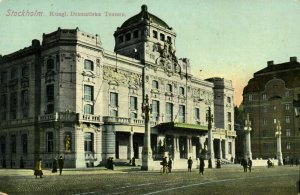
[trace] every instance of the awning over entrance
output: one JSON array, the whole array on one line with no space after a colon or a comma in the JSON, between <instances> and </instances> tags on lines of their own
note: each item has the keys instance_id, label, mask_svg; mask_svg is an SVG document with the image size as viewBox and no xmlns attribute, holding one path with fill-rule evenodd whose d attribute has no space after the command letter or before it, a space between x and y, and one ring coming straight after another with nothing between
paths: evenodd
<instances>
[{"instance_id":1,"label":"awning over entrance","mask_svg":"<svg viewBox=\"0 0 300 195\"><path fill-rule=\"evenodd\" d=\"M191 131L203 133L207 133L208 131L208 127L206 126L195 124L184 123L174 122L170 122L166 123L161 123L157 125L158 130L162 131L167 130L178 130Z\"/></svg>"}]
</instances>

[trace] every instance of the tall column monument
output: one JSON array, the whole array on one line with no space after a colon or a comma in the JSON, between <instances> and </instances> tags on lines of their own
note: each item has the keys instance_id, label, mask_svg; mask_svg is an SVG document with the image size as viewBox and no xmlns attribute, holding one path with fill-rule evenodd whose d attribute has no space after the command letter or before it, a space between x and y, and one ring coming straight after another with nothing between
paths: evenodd
<instances>
[{"instance_id":1,"label":"tall column monument","mask_svg":"<svg viewBox=\"0 0 300 195\"><path fill-rule=\"evenodd\" d=\"M244 127L245 133L246 144L245 147L245 159L249 159L248 158L252 159L251 144L251 142L250 133L252 129L251 126L251 122L249 117L249 113L247 113L247 117L245 123L245 129Z\"/></svg>"},{"instance_id":2,"label":"tall column monument","mask_svg":"<svg viewBox=\"0 0 300 195\"><path fill-rule=\"evenodd\" d=\"M147 94L143 105L142 106L142 110L144 114L145 130L144 136L144 140L142 154L142 164L141 169L144 170L153 170L154 168L152 154L151 143L151 139L149 118L150 110L151 110L149 102L148 96Z\"/></svg>"},{"instance_id":3,"label":"tall column monument","mask_svg":"<svg viewBox=\"0 0 300 195\"><path fill-rule=\"evenodd\" d=\"M208 113L206 117L206 119L208 122L208 153L211 163L210 162L208 168L213 168L215 166L214 151L213 143L212 132L212 127L213 117L211 113L211 108L209 106L208 110Z\"/></svg>"},{"instance_id":4,"label":"tall column monument","mask_svg":"<svg viewBox=\"0 0 300 195\"><path fill-rule=\"evenodd\" d=\"M281 166L282 164L282 158L281 143L281 127L279 119L276 126L275 138L276 136L277 140L277 153L278 165Z\"/></svg>"}]
</instances>

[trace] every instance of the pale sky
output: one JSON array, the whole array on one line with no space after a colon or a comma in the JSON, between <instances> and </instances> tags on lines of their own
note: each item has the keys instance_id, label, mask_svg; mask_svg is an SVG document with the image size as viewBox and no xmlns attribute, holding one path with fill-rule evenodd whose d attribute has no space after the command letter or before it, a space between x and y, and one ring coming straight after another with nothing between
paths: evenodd
<instances>
[{"instance_id":1,"label":"pale sky","mask_svg":"<svg viewBox=\"0 0 300 195\"><path fill-rule=\"evenodd\" d=\"M55 31L58 27L65 28L76 28L89 33L99 35L105 50L113 51L114 45L113 33L126 19L140 12L142 4L147 4L149 12L159 17L175 30L177 34L176 43L176 53L178 58L189 58L195 76L204 79L210 77L217 76L232 80L235 91L235 104L239 105L241 101L243 88L256 71L266 67L267 61L272 60L276 63L288 62L290 56L297 56L300 60L300 0L294 0L188 0L184 1L180 0L51 0L47 1L35 0L0 0L0 54L5 55L31 45L32 38L42 40L42 34ZM13 11L19 12L25 10L31 12L42 12L44 16L6 16ZM93 12L102 13L102 16L82 16L78 17L70 16L71 11L80 12ZM49 16L51 11L67 13L67 17ZM124 13L126 17L118 16L105 16L105 12Z\"/></svg>"}]
</instances>

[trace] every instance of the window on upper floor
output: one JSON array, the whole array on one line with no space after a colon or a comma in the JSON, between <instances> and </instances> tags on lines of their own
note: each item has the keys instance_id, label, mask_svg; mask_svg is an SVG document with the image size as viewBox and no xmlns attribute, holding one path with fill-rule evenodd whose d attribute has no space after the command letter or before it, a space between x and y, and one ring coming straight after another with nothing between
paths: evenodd
<instances>
[{"instance_id":1,"label":"window on upper floor","mask_svg":"<svg viewBox=\"0 0 300 195\"><path fill-rule=\"evenodd\" d=\"M89 60L85 59L87 60L84 60L84 69L89 71L93 71L94 69L94 65L93 61Z\"/></svg>"},{"instance_id":2,"label":"window on upper floor","mask_svg":"<svg viewBox=\"0 0 300 195\"><path fill-rule=\"evenodd\" d=\"M200 119L200 109L199 108L195 108L195 112L194 117L195 115L195 120L199 121Z\"/></svg>"},{"instance_id":3,"label":"window on upper floor","mask_svg":"<svg viewBox=\"0 0 300 195\"><path fill-rule=\"evenodd\" d=\"M118 110L115 109L111 109L110 112L110 116L114 117L118 117Z\"/></svg>"},{"instance_id":4,"label":"window on upper floor","mask_svg":"<svg viewBox=\"0 0 300 195\"><path fill-rule=\"evenodd\" d=\"M135 30L133 33L133 38L138 38L139 36L139 30Z\"/></svg>"},{"instance_id":5,"label":"window on upper floor","mask_svg":"<svg viewBox=\"0 0 300 195\"><path fill-rule=\"evenodd\" d=\"M130 110L137 110L137 97L131 96L130 97Z\"/></svg>"},{"instance_id":6,"label":"window on upper floor","mask_svg":"<svg viewBox=\"0 0 300 195\"><path fill-rule=\"evenodd\" d=\"M166 87L166 92L172 93L173 89L172 91L172 85L171 84L167 84Z\"/></svg>"},{"instance_id":7,"label":"window on upper floor","mask_svg":"<svg viewBox=\"0 0 300 195\"><path fill-rule=\"evenodd\" d=\"M159 87L158 81L154 80L152 82L152 87L153 89L157 89L158 91Z\"/></svg>"},{"instance_id":8,"label":"window on upper floor","mask_svg":"<svg viewBox=\"0 0 300 195\"><path fill-rule=\"evenodd\" d=\"M49 114L54 113L54 104L52 103L48 104L47 103L46 109L46 113Z\"/></svg>"},{"instance_id":9,"label":"window on upper floor","mask_svg":"<svg viewBox=\"0 0 300 195\"><path fill-rule=\"evenodd\" d=\"M17 92L14 92L10 94L10 110L15 110L17 108L18 104Z\"/></svg>"},{"instance_id":10,"label":"window on upper floor","mask_svg":"<svg viewBox=\"0 0 300 195\"><path fill-rule=\"evenodd\" d=\"M167 36L167 39L168 43L172 43L172 40L170 36Z\"/></svg>"},{"instance_id":11,"label":"window on upper floor","mask_svg":"<svg viewBox=\"0 0 300 195\"><path fill-rule=\"evenodd\" d=\"M89 104L85 104L84 107L84 114L93 114L94 113L93 109L93 105Z\"/></svg>"},{"instance_id":12,"label":"window on upper floor","mask_svg":"<svg viewBox=\"0 0 300 195\"><path fill-rule=\"evenodd\" d=\"M137 113L133 112L130 113L130 118L133 119L137 119Z\"/></svg>"},{"instance_id":13,"label":"window on upper floor","mask_svg":"<svg viewBox=\"0 0 300 195\"><path fill-rule=\"evenodd\" d=\"M160 34L160 39L161 41L165 41L165 35L161 33Z\"/></svg>"},{"instance_id":14,"label":"window on upper floor","mask_svg":"<svg viewBox=\"0 0 300 195\"><path fill-rule=\"evenodd\" d=\"M179 95L180 95L184 96L185 94L185 89L183 87L179 87Z\"/></svg>"},{"instance_id":15,"label":"window on upper floor","mask_svg":"<svg viewBox=\"0 0 300 195\"><path fill-rule=\"evenodd\" d=\"M24 107L28 107L29 103L28 94L28 90L22 90L21 95L21 106Z\"/></svg>"},{"instance_id":16,"label":"window on upper floor","mask_svg":"<svg viewBox=\"0 0 300 195\"><path fill-rule=\"evenodd\" d=\"M53 138L54 140L53 132L46 132L46 152L53 152L54 146L54 142Z\"/></svg>"},{"instance_id":17,"label":"window on upper floor","mask_svg":"<svg viewBox=\"0 0 300 195\"><path fill-rule=\"evenodd\" d=\"M231 104L231 97L227 97L227 103L230 104Z\"/></svg>"},{"instance_id":18,"label":"window on upper floor","mask_svg":"<svg viewBox=\"0 0 300 195\"><path fill-rule=\"evenodd\" d=\"M184 123L185 121L185 106L183 105L179 105L179 119L178 117L179 121L179 122Z\"/></svg>"},{"instance_id":19,"label":"window on upper floor","mask_svg":"<svg viewBox=\"0 0 300 195\"><path fill-rule=\"evenodd\" d=\"M290 116L285 116L285 121L287 124L291 123L291 121Z\"/></svg>"},{"instance_id":20,"label":"window on upper floor","mask_svg":"<svg viewBox=\"0 0 300 195\"><path fill-rule=\"evenodd\" d=\"M267 125L267 119L265 118L263 118L263 125Z\"/></svg>"},{"instance_id":21,"label":"window on upper floor","mask_svg":"<svg viewBox=\"0 0 300 195\"><path fill-rule=\"evenodd\" d=\"M285 110L290 110L290 105L291 104L287 103L285 105Z\"/></svg>"},{"instance_id":22,"label":"window on upper floor","mask_svg":"<svg viewBox=\"0 0 300 195\"><path fill-rule=\"evenodd\" d=\"M47 60L47 71L55 69L54 68L54 60L51 58Z\"/></svg>"},{"instance_id":23,"label":"window on upper floor","mask_svg":"<svg viewBox=\"0 0 300 195\"><path fill-rule=\"evenodd\" d=\"M158 118L160 105L159 106L159 101L155 100L152 100L152 118L155 122Z\"/></svg>"},{"instance_id":24,"label":"window on upper floor","mask_svg":"<svg viewBox=\"0 0 300 195\"><path fill-rule=\"evenodd\" d=\"M267 94L265 93L262 94L262 99L265 100L267 99Z\"/></svg>"},{"instance_id":25,"label":"window on upper floor","mask_svg":"<svg viewBox=\"0 0 300 195\"><path fill-rule=\"evenodd\" d=\"M23 66L22 69L22 76L21 74L22 78L28 78L29 76L29 67L27 66Z\"/></svg>"},{"instance_id":26,"label":"window on upper floor","mask_svg":"<svg viewBox=\"0 0 300 195\"><path fill-rule=\"evenodd\" d=\"M7 83L7 72L6 71L2 71L1 74L1 83Z\"/></svg>"},{"instance_id":27,"label":"window on upper floor","mask_svg":"<svg viewBox=\"0 0 300 195\"><path fill-rule=\"evenodd\" d=\"M125 41L130 41L131 39L131 33L127 33L125 36Z\"/></svg>"},{"instance_id":28,"label":"window on upper floor","mask_svg":"<svg viewBox=\"0 0 300 195\"><path fill-rule=\"evenodd\" d=\"M118 93L112 92L110 92L110 105L113 109L114 108L118 107Z\"/></svg>"},{"instance_id":29,"label":"window on upper floor","mask_svg":"<svg viewBox=\"0 0 300 195\"><path fill-rule=\"evenodd\" d=\"M291 150L291 143L289 142L287 142L286 147L287 150Z\"/></svg>"},{"instance_id":30,"label":"window on upper floor","mask_svg":"<svg viewBox=\"0 0 300 195\"><path fill-rule=\"evenodd\" d=\"M290 92L289 91L285 91L285 97L289 97L290 96Z\"/></svg>"},{"instance_id":31,"label":"window on upper floor","mask_svg":"<svg viewBox=\"0 0 300 195\"><path fill-rule=\"evenodd\" d=\"M14 66L11 70L11 78L10 76L11 80L16 79L18 75L17 72L18 69L15 67Z\"/></svg>"},{"instance_id":32,"label":"window on upper floor","mask_svg":"<svg viewBox=\"0 0 300 195\"><path fill-rule=\"evenodd\" d=\"M7 106L7 95L6 94L2 94L0 97L0 106L1 110L6 110Z\"/></svg>"},{"instance_id":33,"label":"window on upper floor","mask_svg":"<svg viewBox=\"0 0 300 195\"><path fill-rule=\"evenodd\" d=\"M228 130L232 130L232 127L231 129L232 125L230 124L228 124Z\"/></svg>"},{"instance_id":34,"label":"window on upper floor","mask_svg":"<svg viewBox=\"0 0 300 195\"><path fill-rule=\"evenodd\" d=\"M231 116L231 112L227 112L227 121L230 122L232 121Z\"/></svg>"},{"instance_id":35,"label":"window on upper floor","mask_svg":"<svg viewBox=\"0 0 300 195\"><path fill-rule=\"evenodd\" d=\"M47 102L51 102L54 101L54 86L52 83L51 85L47 85L46 88L46 92Z\"/></svg>"},{"instance_id":36,"label":"window on upper floor","mask_svg":"<svg viewBox=\"0 0 300 195\"><path fill-rule=\"evenodd\" d=\"M248 101L252 101L252 94L249 94L248 97Z\"/></svg>"},{"instance_id":37,"label":"window on upper floor","mask_svg":"<svg viewBox=\"0 0 300 195\"><path fill-rule=\"evenodd\" d=\"M289 137L290 137L291 133L290 129L286 129L286 136Z\"/></svg>"},{"instance_id":38,"label":"window on upper floor","mask_svg":"<svg viewBox=\"0 0 300 195\"><path fill-rule=\"evenodd\" d=\"M93 152L94 150L94 134L89 132L85 132L87 133L84 133L84 151L87 152Z\"/></svg>"},{"instance_id":39,"label":"window on upper floor","mask_svg":"<svg viewBox=\"0 0 300 195\"><path fill-rule=\"evenodd\" d=\"M167 101L166 106L166 117L165 115L166 122L172 122L173 120L173 104L172 103L168 103Z\"/></svg>"},{"instance_id":40,"label":"window on upper floor","mask_svg":"<svg viewBox=\"0 0 300 195\"><path fill-rule=\"evenodd\" d=\"M93 101L94 91L94 87L89 85L84 85L84 100L87 101Z\"/></svg>"},{"instance_id":41,"label":"window on upper floor","mask_svg":"<svg viewBox=\"0 0 300 195\"><path fill-rule=\"evenodd\" d=\"M156 39L158 38L158 34L157 31L153 30L153 38L157 38Z\"/></svg>"}]
</instances>

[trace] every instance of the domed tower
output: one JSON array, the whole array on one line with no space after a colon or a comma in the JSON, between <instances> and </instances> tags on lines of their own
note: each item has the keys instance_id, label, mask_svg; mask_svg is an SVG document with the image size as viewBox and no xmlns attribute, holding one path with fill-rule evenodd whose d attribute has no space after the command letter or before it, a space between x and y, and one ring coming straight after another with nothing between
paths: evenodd
<instances>
[{"instance_id":1,"label":"domed tower","mask_svg":"<svg viewBox=\"0 0 300 195\"><path fill-rule=\"evenodd\" d=\"M124 55L133 58L138 59L147 63L153 63L158 65L161 65L172 72L180 71L180 67L178 63L177 58L175 55L175 42L176 34L168 24L156 16L148 12L147 6L143 5L141 8L141 12L125 21L120 27L118 27L114 34L115 40L115 46L114 51L118 54Z\"/></svg>"}]
</instances>

